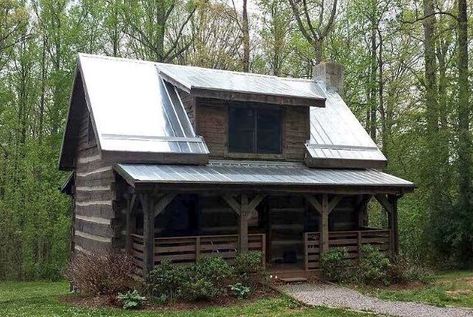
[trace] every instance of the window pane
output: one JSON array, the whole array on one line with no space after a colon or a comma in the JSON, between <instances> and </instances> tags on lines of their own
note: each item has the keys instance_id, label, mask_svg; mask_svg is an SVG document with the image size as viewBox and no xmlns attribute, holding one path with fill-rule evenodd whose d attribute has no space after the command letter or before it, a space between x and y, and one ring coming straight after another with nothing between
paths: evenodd
<instances>
[{"instance_id":1,"label":"window pane","mask_svg":"<svg viewBox=\"0 0 473 317\"><path fill-rule=\"evenodd\" d=\"M277 154L281 154L281 114L279 110L274 110L258 109L257 126L257 153Z\"/></svg>"},{"instance_id":2,"label":"window pane","mask_svg":"<svg viewBox=\"0 0 473 317\"><path fill-rule=\"evenodd\" d=\"M254 147L255 137L255 121L254 116L255 114L253 109L241 107L233 107L229 109L229 152L251 153L255 151L255 145Z\"/></svg>"}]
</instances>

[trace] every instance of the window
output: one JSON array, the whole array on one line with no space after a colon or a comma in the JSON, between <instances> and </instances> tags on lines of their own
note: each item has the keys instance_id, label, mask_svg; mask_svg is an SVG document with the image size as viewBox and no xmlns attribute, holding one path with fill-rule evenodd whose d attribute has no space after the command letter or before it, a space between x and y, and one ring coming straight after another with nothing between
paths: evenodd
<instances>
[{"instance_id":1,"label":"window","mask_svg":"<svg viewBox=\"0 0 473 317\"><path fill-rule=\"evenodd\" d=\"M281 154L281 139L282 135L281 130L281 111L278 109L273 109L253 107L243 106L231 106L229 109L229 152L240 153L273 154Z\"/></svg>"}]
</instances>

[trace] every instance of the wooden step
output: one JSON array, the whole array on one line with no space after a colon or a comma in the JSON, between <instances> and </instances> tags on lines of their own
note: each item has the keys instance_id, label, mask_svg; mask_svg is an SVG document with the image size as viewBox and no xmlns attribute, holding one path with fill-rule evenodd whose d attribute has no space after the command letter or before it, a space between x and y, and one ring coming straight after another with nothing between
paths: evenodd
<instances>
[{"instance_id":1,"label":"wooden step","mask_svg":"<svg viewBox=\"0 0 473 317\"><path fill-rule=\"evenodd\" d=\"M307 282L308 280L307 278L303 277L282 277L284 278L280 278L279 280L286 283L298 283Z\"/></svg>"},{"instance_id":2,"label":"wooden step","mask_svg":"<svg viewBox=\"0 0 473 317\"><path fill-rule=\"evenodd\" d=\"M306 281L309 277L313 275L313 272L302 270L304 269L273 269L275 270L270 270L269 269L268 274L274 278L277 278L278 280L289 279L306 279Z\"/></svg>"}]
</instances>

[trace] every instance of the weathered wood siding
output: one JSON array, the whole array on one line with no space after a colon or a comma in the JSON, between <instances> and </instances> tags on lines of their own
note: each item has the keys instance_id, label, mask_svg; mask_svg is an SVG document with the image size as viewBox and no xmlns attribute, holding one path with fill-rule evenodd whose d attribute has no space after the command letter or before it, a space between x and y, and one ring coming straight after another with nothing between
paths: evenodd
<instances>
[{"instance_id":1,"label":"weathered wood siding","mask_svg":"<svg viewBox=\"0 0 473 317\"><path fill-rule=\"evenodd\" d=\"M184 108L186 112L193 127L195 128L195 115L194 98L190 96L191 95L182 90L177 88L178 93L184 106Z\"/></svg>"},{"instance_id":2,"label":"weathered wood siding","mask_svg":"<svg viewBox=\"0 0 473 317\"><path fill-rule=\"evenodd\" d=\"M227 141L228 120L227 117L227 106L221 100L213 99L198 99L196 107L196 133L204 138L210 152L210 157L215 158L222 158L225 156L225 152Z\"/></svg>"},{"instance_id":3,"label":"weathered wood siding","mask_svg":"<svg viewBox=\"0 0 473 317\"><path fill-rule=\"evenodd\" d=\"M89 132L93 133L93 129L89 127L90 122L89 118L89 114L84 104L81 112L80 125L75 160L75 195L74 244L75 250L84 251L89 251L110 249L117 244L117 239L120 234L113 225L117 214L114 210L115 188L115 177L110 163L104 162L101 158L96 142L90 140L94 137L89 135Z\"/></svg>"},{"instance_id":4,"label":"weathered wood siding","mask_svg":"<svg viewBox=\"0 0 473 317\"><path fill-rule=\"evenodd\" d=\"M195 109L195 125L196 133L203 137L209 149L211 158L230 158L227 152L228 136L228 106L231 102L215 99L202 99L200 98L196 100ZM282 133L283 151L282 156L274 156L274 159L294 161L303 161L305 148L305 143L310 137L309 107L282 106L283 112L283 129ZM270 154L262 159L272 158ZM235 158L234 154L231 158Z\"/></svg>"}]
</instances>

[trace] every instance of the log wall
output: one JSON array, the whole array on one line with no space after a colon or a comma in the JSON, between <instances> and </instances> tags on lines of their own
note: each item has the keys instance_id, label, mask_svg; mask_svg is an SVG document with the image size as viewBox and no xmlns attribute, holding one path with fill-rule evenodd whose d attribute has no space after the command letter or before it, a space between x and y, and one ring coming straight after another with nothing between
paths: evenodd
<instances>
[{"instance_id":1,"label":"log wall","mask_svg":"<svg viewBox=\"0 0 473 317\"><path fill-rule=\"evenodd\" d=\"M86 106L84 104L81 112L75 159L75 202L73 227L74 233L73 242L75 251L90 252L97 250L108 250L120 246L121 236L118 218L120 213L116 211L115 190L116 185L111 163L104 162L101 157L94 136L88 134L93 132L93 131Z\"/></svg>"}]
</instances>

